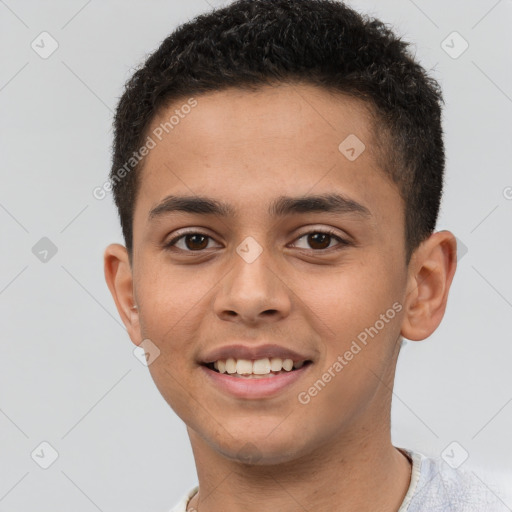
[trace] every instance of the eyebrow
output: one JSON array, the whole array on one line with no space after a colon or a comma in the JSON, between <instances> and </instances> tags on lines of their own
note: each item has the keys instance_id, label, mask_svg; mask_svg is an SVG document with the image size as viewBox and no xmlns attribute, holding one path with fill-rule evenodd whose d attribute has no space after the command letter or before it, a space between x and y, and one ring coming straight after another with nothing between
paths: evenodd
<instances>
[{"instance_id":1,"label":"eyebrow","mask_svg":"<svg viewBox=\"0 0 512 512\"><path fill-rule=\"evenodd\" d=\"M273 217L282 217L293 214L324 212L340 214L353 214L365 218L373 217L370 210L361 204L341 194L324 194L320 195L309 195L297 197L281 196L277 198L270 204L268 212ZM236 210L230 205L205 196L174 196L170 195L165 198L149 212L148 220L150 221L169 213L178 212L206 215L213 215L226 218L235 216Z\"/></svg>"}]
</instances>

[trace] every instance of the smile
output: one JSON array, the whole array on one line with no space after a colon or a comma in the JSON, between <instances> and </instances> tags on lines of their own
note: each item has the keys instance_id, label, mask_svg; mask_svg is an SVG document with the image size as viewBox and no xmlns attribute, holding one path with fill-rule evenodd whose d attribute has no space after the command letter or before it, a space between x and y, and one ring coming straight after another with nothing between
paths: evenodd
<instances>
[{"instance_id":1,"label":"smile","mask_svg":"<svg viewBox=\"0 0 512 512\"><path fill-rule=\"evenodd\" d=\"M253 360L229 358L199 365L207 380L207 384L223 394L239 399L259 399L272 398L283 392L308 373L313 364L310 360L293 361L292 359L266 358Z\"/></svg>"},{"instance_id":2,"label":"smile","mask_svg":"<svg viewBox=\"0 0 512 512\"><path fill-rule=\"evenodd\" d=\"M306 360L294 361L290 358L284 359L278 357L262 358L255 360L231 358L221 359L205 365L210 369L222 374L228 374L235 377L248 378L258 378L273 377L277 375L299 369L305 364L311 362Z\"/></svg>"}]
</instances>

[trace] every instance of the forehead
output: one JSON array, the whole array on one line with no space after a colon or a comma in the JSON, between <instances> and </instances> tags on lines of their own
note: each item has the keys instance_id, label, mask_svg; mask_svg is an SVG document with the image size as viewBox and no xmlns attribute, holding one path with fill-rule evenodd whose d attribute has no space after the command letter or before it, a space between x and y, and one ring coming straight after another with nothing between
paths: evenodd
<instances>
[{"instance_id":1,"label":"forehead","mask_svg":"<svg viewBox=\"0 0 512 512\"><path fill-rule=\"evenodd\" d=\"M367 143L368 151L372 152L373 129L369 108L363 101L311 85L301 84L280 84L271 86L262 86L255 90L232 88L200 95L194 98L198 105L192 109L186 108L190 98L183 98L160 110L153 121L150 131L160 130L164 143L179 146L184 143L215 152L217 146L222 142L222 151L230 150L235 151L243 145L245 153L252 147L256 154L262 146L286 144L286 149L294 145L298 154L306 141L309 145L314 141L316 146L315 157L324 150L332 150L332 143L345 135L356 134ZM172 119L173 126L165 125ZM179 115L182 110L189 113Z\"/></svg>"},{"instance_id":2,"label":"forehead","mask_svg":"<svg viewBox=\"0 0 512 512\"><path fill-rule=\"evenodd\" d=\"M189 109L190 98L183 98L160 110L146 134L156 142L143 162L136 212L148 213L168 195L206 195L231 202L234 212L251 209L265 200L265 212L272 198L285 195L303 196L308 193L324 194L335 190L359 202L368 204L375 216L386 204L379 204L377 191L386 189L395 203L399 194L378 166L373 127L369 111L361 101L309 85L282 84L277 86L264 86L254 91L232 88L194 96L195 106Z\"/></svg>"}]
</instances>

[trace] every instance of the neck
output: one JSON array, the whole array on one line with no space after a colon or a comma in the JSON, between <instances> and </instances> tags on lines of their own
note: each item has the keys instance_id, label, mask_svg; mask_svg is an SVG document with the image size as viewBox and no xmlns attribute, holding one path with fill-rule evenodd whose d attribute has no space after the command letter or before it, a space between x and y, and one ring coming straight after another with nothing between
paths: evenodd
<instances>
[{"instance_id":1,"label":"neck","mask_svg":"<svg viewBox=\"0 0 512 512\"><path fill-rule=\"evenodd\" d=\"M283 463L254 465L244 464L225 457L214 450L190 428L189 433L196 463L200 491L192 498L188 510L206 512L260 512L264 503L265 510L277 510L281 512L295 512L299 510L328 510L338 512L347 512L355 510L362 512L397 512L410 485L411 467L408 458L392 445L388 429L371 429L358 429L357 435L351 435L316 447L313 452Z\"/></svg>"}]
</instances>

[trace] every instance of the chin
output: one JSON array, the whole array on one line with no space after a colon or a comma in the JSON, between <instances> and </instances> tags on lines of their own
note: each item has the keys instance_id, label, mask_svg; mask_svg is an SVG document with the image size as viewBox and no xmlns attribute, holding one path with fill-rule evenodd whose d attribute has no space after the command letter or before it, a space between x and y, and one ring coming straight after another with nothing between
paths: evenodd
<instances>
[{"instance_id":1,"label":"chin","mask_svg":"<svg viewBox=\"0 0 512 512\"><path fill-rule=\"evenodd\" d=\"M294 462L294 461L301 456L296 452L296 447L292 449L283 449L279 451L268 449L260 449L261 447L247 441L237 452L231 450L221 452L225 457L233 461L243 464L255 466L272 466Z\"/></svg>"},{"instance_id":2,"label":"chin","mask_svg":"<svg viewBox=\"0 0 512 512\"><path fill-rule=\"evenodd\" d=\"M304 446L299 446L297 443L298 436L291 432L268 433L273 431L271 429L260 435L250 435L246 432L223 439L221 443L214 441L210 444L222 455L230 460L251 465L262 466L282 464L294 461L307 451Z\"/></svg>"}]
</instances>

